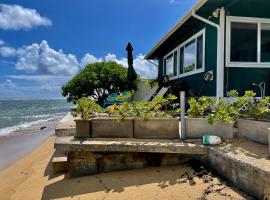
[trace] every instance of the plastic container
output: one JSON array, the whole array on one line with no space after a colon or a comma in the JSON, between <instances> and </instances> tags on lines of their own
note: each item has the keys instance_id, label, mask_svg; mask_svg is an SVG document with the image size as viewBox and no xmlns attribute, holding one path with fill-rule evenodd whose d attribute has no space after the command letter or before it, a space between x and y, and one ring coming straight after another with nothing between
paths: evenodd
<instances>
[{"instance_id":1,"label":"plastic container","mask_svg":"<svg viewBox=\"0 0 270 200\"><path fill-rule=\"evenodd\" d=\"M217 145L222 143L222 142L221 138L217 136L206 135L204 136L203 137L203 144L208 145Z\"/></svg>"}]
</instances>

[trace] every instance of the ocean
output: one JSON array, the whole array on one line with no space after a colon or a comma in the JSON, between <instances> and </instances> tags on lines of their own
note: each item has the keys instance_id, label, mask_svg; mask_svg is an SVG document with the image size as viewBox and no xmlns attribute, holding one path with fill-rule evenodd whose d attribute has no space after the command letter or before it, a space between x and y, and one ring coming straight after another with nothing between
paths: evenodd
<instances>
[{"instance_id":1,"label":"ocean","mask_svg":"<svg viewBox=\"0 0 270 200\"><path fill-rule=\"evenodd\" d=\"M0 100L0 136L6 136L12 134L19 134L23 133L34 132L30 130L36 130L43 126L49 126L54 122L60 119L75 105L67 103L65 99L49 99L47 100Z\"/></svg>"}]
</instances>

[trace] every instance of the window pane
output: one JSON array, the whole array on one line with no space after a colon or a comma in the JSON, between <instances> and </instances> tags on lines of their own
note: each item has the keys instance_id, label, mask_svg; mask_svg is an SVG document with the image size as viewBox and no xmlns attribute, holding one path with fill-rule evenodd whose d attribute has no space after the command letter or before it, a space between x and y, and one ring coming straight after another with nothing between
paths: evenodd
<instances>
[{"instance_id":1,"label":"window pane","mask_svg":"<svg viewBox=\"0 0 270 200\"><path fill-rule=\"evenodd\" d=\"M166 75L171 76L173 76L174 72L174 65L173 54L172 54L166 58Z\"/></svg>"},{"instance_id":2,"label":"window pane","mask_svg":"<svg viewBox=\"0 0 270 200\"><path fill-rule=\"evenodd\" d=\"M163 76L167 75L166 74L166 59L164 59L163 73Z\"/></svg>"},{"instance_id":3,"label":"window pane","mask_svg":"<svg viewBox=\"0 0 270 200\"><path fill-rule=\"evenodd\" d=\"M193 41L192 41L185 46L184 57L184 72L189 72L195 70L196 60L196 43L194 39Z\"/></svg>"},{"instance_id":4,"label":"window pane","mask_svg":"<svg viewBox=\"0 0 270 200\"><path fill-rule=\"evenodd\" d=\"M180 48L180 74L183 74L183 70L184 56L184 48L182 48L184 47Z\"/></svg>"},{"instance_id":5,"label":"window pane","mask_svg":"<svg viewBox=\"0 0 270 200\"><path fill-rule=\"evenodd\" d=\"M261 62L270 62L270 24L262 24L261 27Z\"/></svg>"},{"instance_id":6,"label":"window pane","mask_svg":"<svg viewBox=\"0 0 270 200\"><path fill-rule=\"evenodd\" d=\"M201 69L203 65L203 36L201 36L197 38L197 65L196 69Z\"/></svg>"},{"instance_id":7,"label":"window pane","mask_svg":"<svg viewBox=\"0 0 270 200\"><path fill-rule=\"evenodd\" d=\"M257 62L257 24L247 23L232 22L231 25L231 61L236 62Z\"/></svg>"},{"instance_id":8,"label":"window pane","mask_svg":"<svg viewBox=\"0 0 270 200\"><path fill-rule=\"evenodd\" d=\"M175 51L174 54L174 76L177 76L177 51Z\"/></svg>"}]
</instances>

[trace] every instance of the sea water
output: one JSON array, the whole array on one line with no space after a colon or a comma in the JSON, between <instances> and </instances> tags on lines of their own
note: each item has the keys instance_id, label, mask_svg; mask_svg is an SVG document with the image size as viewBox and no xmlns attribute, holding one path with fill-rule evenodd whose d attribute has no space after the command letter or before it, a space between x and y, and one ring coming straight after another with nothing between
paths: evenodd
<instances>
[{"instance_id":1,"label":"sea water","mask_svg":"<svg viewBox=\"0 0 270 200\"><path fill-rule=\"evenodd\" d=\"M17 133L18 134L23 132L26 133L28 132L25 130L31 130L31 128L37 128L42 126L46 126L50 122L60 120L73 106L73 104L69 104L65 99L47 99L45 100L0 100L0 136L4 136Z\"/></svg>"}]
</instances>

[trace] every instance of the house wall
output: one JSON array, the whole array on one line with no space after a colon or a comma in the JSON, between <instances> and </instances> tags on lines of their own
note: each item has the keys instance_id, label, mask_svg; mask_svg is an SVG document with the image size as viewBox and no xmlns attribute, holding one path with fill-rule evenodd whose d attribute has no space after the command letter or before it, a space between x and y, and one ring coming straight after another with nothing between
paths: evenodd
<instances>
[{"instance_id":1,"label":"house wall","mask_svg":"<svg viewBox=\"0 0 270 200\"><path fill-rule=\"evenodd\" d=\"M175 44L171 46L170 51L195 34L204 28L206 29L205 42L205 72L188 76L171 81L168 85L174 85L181 81L185 86L187 93L190 88L192 90L195 96L199 94L199 92L202 87L204 74L208 71L213 70L214 72L214 80L209 83L205 88L203 95L212 96L216 96L216 73L217 51L217 32L216 28L196 20L195 24L191 26L184 36L181 36L181 41L176 42ZM226 96L228 91L235 89L237 89L241 95L247 90L254 90L260 97L260 89L256 86L251 85L254 83L258 84L263 81L266 83L266 95L270 96L270 66L265 68L258 67L253 68L249 67L228 67L225 62L224 81L224 96ZM226 16L240 16L245 17L266 18L270 18L270 13L268 8L270 8L270 0L235 0L233 1L229 1L225 7L226 12ZM159 58L159 76L163 76L163 56ZM226 40L225 43L225 50L226 48ZM226 37L226 30L225 32L225 39ZM213 18L210 19L213 21Z\"/></svg>"},{"instance_id":2,"label":"house wall","mask_svg":"<svg viewBox=\"0 0 270 200\"><path fill-rule=\"evenodd\" d=\"M204 27L206 31L205 34L205 72L192 75L173 80L168 83L169 85L173 85L180 81L184 84L185 89L188 94L189 90L191 90L194 95L198 95L202 87L203 83L204 76L207 71L213 70L214 74L214 80L208 83L205 88L203 94L204 95L211 96L215 96L216 94L216 68L217 42L216 44L217 36L217 32L216 28L213 27L200 22L198 20L196 26L193 26L190 30L186 32L185 36L181 37L181 41L175 44L176 45L170 49L172 50L185 41L200 31L201 31ZM160 57L159 59L159 76L163 76L163 58L164 54L161 59Z\"/></svg>"},{"instance_id":3,"label":"house wall","mask_svg":"<svg viewBox=\"0 0 270 200\"><path fill-rule=\"evenodd\" d=\"M237 89L242 95L246 90L254 90L260 97L260 91L258 87L252 85L252 83L259 83L263 81L266 83L266 95L270 95L270 64L268 68L251 68L247 67L243 68L229 67L225 67L224 90L224 95L226 95L226 85L228 81L228 92L233 89ZM270 18L270 11L269 13L270 5L270 0L242 0L237 3L232 6L233 7L227 8L225 7L226 11L226 15L237 16L247 17L264 18ZM228 73L228 78L227 76Z\"/></svg>"}]
</instances>

